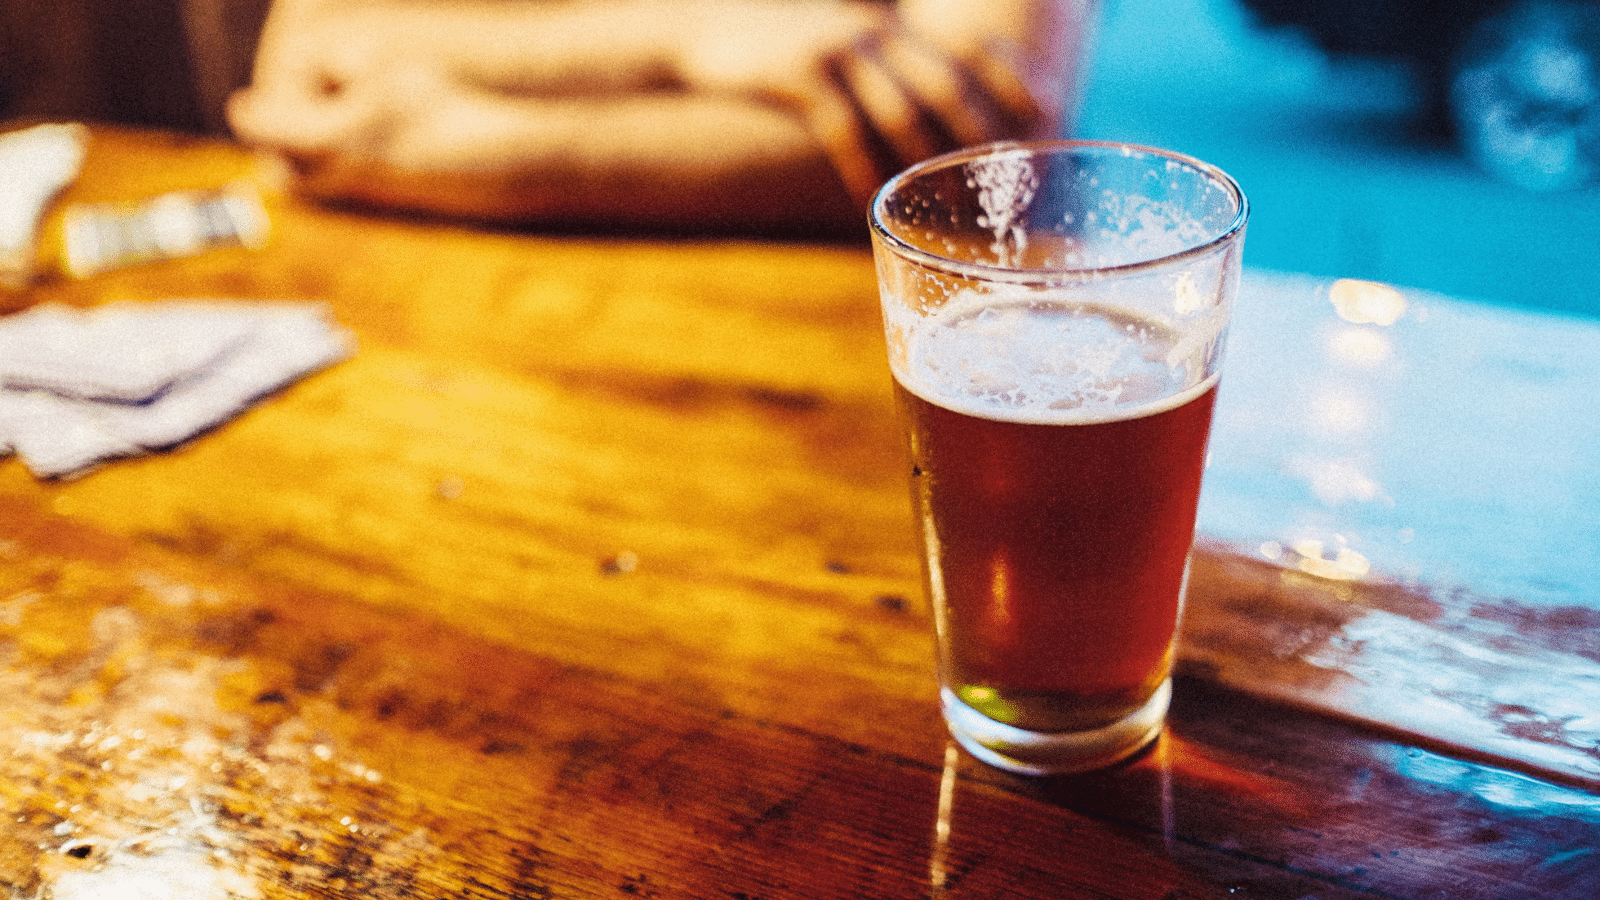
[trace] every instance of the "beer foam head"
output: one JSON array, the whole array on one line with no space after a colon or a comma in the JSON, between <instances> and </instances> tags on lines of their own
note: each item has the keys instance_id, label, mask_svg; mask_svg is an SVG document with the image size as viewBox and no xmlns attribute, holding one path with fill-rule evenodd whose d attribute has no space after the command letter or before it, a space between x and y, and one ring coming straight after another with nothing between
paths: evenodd
<instances>
[{"instance_id":1,"label":"beer foam head","mask_svg":"<svg viewBox=\"0 0 1600 900\"><path fill-rule=\"evenodd\" d=\"M907 352L895 372L907 389L944 406L988 418L1065 423L1142 415L1177 394L1186 394L1191 378L1186 365L1169 366L1169 356L1177 338L1157 323L1105 307L1034 298L998 302L991 296L953 303L939 314L908 323Z\"/></svg>"}]
</instances>

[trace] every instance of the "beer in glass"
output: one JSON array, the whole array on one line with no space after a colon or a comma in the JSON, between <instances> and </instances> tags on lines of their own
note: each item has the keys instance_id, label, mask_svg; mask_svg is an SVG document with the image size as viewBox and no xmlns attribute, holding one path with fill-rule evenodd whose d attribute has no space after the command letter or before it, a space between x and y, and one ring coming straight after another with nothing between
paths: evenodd
<instances>
[{"instance_id":1,"label":"beer in glass","mask_svg":"<svg viewBox=\"0 0 1600 900\"><path fill-rule=\"evenodd\" d=\"M1171 152L1086 141L976 147L924 162L889 181L874 200L871 221L891 370L908 441L913 505L922 541L925 588L933 608L943 710L953 736L979 759L1015 771L1042 775L1101 767L1133 754L1158 736L1168 707L1174 650L1225 335L1237 287L1248 204L1236 183L1217 168Z\"/></svg>"}]
</instances>

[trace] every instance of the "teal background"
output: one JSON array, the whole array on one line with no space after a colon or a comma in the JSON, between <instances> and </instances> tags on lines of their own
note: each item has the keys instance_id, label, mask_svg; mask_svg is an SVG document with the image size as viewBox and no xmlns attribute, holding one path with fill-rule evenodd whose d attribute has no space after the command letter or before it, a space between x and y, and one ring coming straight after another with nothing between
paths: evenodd
<instances>
[{"instance_id":1,"label":"teal background","mask_svg":"<svg viewBox=\"0 0 1600 900\"><path fill-rule=\"evenodd\" d=\"M1600 185L1558 194L1536 194L1484 174L1456 146L1422 138L1415 127L1416 89L1411 75L1399 60L1333 58L1290 29L1261 29L1235 0L1103 0L1077 131L1081 137L1133 141L1183 151L1220 166L1241 182L1253 206L1245 260L1249 268L1383 281L1489 304L1600 317Z\"/></svg>"}]
</instances>

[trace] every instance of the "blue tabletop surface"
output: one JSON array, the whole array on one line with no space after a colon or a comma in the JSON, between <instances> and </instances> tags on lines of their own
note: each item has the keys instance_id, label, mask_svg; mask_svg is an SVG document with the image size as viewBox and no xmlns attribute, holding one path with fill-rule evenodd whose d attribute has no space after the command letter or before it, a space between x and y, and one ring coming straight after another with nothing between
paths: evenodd
<instances>
[{"instance_id":1,"label":"blue tabletop surface","mask_svg":"<svg viewBox=\"0 0 1600 900\"><path fill-rule=\"evenodd\" d=\"M1487 601L1501 598L1536 607L1600 607L1600 351L1600 320L1464 302L1421 290L1396 291L1374 283L1249 271L1244 280L1228 345L1200 511L1199 532L1291 568L1334 580L1377 577L1437 592L1464 592Z\"/></svg>"}]
</instances>

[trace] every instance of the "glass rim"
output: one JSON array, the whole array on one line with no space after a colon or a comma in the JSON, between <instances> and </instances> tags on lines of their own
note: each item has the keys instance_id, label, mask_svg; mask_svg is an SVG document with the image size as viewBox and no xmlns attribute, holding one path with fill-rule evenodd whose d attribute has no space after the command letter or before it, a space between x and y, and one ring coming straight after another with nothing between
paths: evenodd
<instances>
[{"instance_id":1,"label":"glass rim","mask_svg":"<svg viewBox=\"0 0 1600 900\"><path fill-rule=\"evenodd\" d=\"M873 196L868 215L870 230L887 249L923 267L988 281L1031 281L1043 277L1078 279L1150 269L1205 254L1236 239L1245 228L1249 213L1249 202L1239 183L1223 169L1187 154L1136 143L1114 141L1061 139L1025 141L1001 141L972 146L935 156L912 165L886 181ZM1194 169L1221 185L1236 202L1235 217L1211 238L1182 250L1134 262L1092 267L1076 266L1046 267L1015 266L958 260L916 247L893 233L884 223L881 212L892 193L919 176L1008 150L1038 154L1068 151L1092 151L1092 155L1119 154L1142 154L1158 157Z\"/></svg>"}]
</instances>

